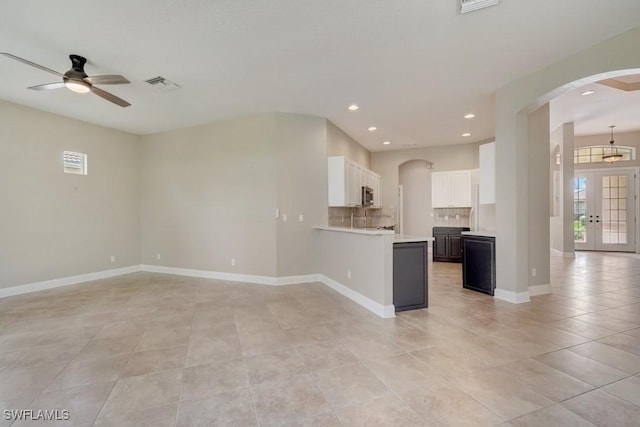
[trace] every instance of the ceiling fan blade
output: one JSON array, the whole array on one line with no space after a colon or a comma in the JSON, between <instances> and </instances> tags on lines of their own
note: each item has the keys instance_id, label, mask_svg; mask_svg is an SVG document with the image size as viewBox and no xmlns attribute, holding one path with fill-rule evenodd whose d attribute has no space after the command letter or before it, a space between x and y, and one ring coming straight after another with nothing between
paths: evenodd
<instances>
[{"instance_id":1,"label":"ceiling fan blade","mask_svg":"<svg viewBox=\"0 0 640 427\"><path fill-rule=\"evenodd\" d=\"M39 85L28 87L28 89L37 90L49 90L62 88L65 86L63 82L58 82L54 83L51 83Z\"/></svg>"},{"instance_id":2,"label":"ceiling fan blade","mask_svg":"<svg viewBox=\"0 0 640 427\"><path fill-rule=\"evenodd\" d=\"M127 107L131 105L131 104L124 100L110 93L98 88L92 85L91 90L94 94L95 94L105 99L122 107Z\"/></svg>"},{"instance_id":3,"label":"ceiling fan blade","mask_svg":"<svg viewBox=\"0 0 640 427\"><path fill-rule=\"evenodd\" d=\"M0 52L0 54L1 54L7 57L24 63L31 66L42 70L53 74L57 76L62 78L63 76L64 75L56 71L35 63L30 61L11 54L10 53Z\"/></svg>"},{"instance_id":4,"label":"ceiling fan blade","mask_svg":"<svg viewBox=\"0 0 640 427\"><path fill-rule=\"evenodd\" d=\"M90 76L85 78L84 80L93 85L98 84L127 84L131 82L124 77L120 75L101 75L99 76Z\"/></svg>"}]
</instances>

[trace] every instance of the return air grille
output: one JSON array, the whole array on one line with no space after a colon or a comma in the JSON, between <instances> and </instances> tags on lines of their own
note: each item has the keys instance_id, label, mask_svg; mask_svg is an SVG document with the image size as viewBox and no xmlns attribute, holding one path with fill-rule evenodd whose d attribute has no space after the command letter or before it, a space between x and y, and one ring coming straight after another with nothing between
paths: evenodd
<instances>
[{"instance_id":1,"label":"return air grille","mask_svg":"<svg viewBox=\"0 0 640 427\"><path fill-rule=\"evenodd\" d=\"M155 88L165 92L170 91L176 90L181 88L181 86L173 82L168 80L161 76L156 76L145 81Z\"/></svg>"},{"instance_id":2,"label":"return air grille","mask_svg":"<svg viewBox=\"0 0 640 427\"><path fill-rule=\"evenodd\" d=\"M87 155L83 153L74 152L68 151L64 151L63 156L63 163L64 169L62 170L66 173L85 175L87 174Z\"/></svg>"},{"instance_id":3,"label":"return air grille","mask_svg":"<svg viewBox=\"0 0 640 427\"><path fill-rule=\"evenodd\" d=\"M498 4L500 0L460 0L460 13L462 14L472 12L484 8L496 5Z\"/></svg>"}]
</instances>

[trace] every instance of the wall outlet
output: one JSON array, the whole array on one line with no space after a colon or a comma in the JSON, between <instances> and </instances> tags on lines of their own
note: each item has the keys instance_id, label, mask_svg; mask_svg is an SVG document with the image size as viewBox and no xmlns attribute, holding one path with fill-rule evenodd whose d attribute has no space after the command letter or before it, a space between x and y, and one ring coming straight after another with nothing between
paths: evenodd
<instances>
[{"instance_id":1,"label":"wall outlet","mask_svg":"<svg viewBox=\"0 0 640 427\"><path fill-rule=\"evenodd\" d=\"M231 260L231 266L235 266L236 264L236 260L237 259L233 258Z\"/></svg>"},{"instance_id":2,"label":"wall outlet","mask_svg":"<svg viewBox=\"0 0 640 427\"><path fill-rule=\"evenodd\" d=\"M303 222L304 221L304 217L303 214L299 214L298 218L299 222Z\"/></svg>"},{"instance_id":3,"label":"wall outlet","mask_svg":"<svg viewBox=\"0 0 640 427\"><path fill-rule=\"evenodd\" d=\"M282 214L282 220L283 222L287 222L288 218L287 214Z\"/></svg>"},{"instance_id":4,"label":"wall outlet","mask_svg":"<svg viewBox=\"0 0 640 427\"><path fill-rule=\"evenodd\" d=\"M348 269L347 272L347 278L350 279L352 278L352 274L350 269Z\"/></svg>"},{"instance_id":5,"label":"wall outlet","mask_svg":"<svg viewBox=\"0 0 640 427\"><path fill-rule=\"evenodd\" d=\"M531 273L532 277L536 277L537 273L537 272L536 268L532 268Z\"/></svg>"},{"instance_id":6,"label":"wall outlet","mask_svg":"<svg viewBox=\"0 0 640 427\"><path fill-rule=\"evenodd\" d=\"M160 253L157 253L157 260L160 260L161 258L161 257Z\"/></svg>"},{"instance_id":7,"label":"wall outlet","mask_svg":"<svg viewBox=\"0 0 640 427\"><path fill-rule=\"evenodd\" d=\"M280 210L276 208L275 213L275 217L277 220L280 216Z\"/></svg>"},{"instance_id":8,"label":"wall outlet","mask_svg":"<svg viewBox=\"0 0 640 427\"><path fill-rule=\"evenodd\" d=\"M113 264L114 263L116 259L117 258L113 255L111 255L110 260Z\"/></svg>"}]
</instances>

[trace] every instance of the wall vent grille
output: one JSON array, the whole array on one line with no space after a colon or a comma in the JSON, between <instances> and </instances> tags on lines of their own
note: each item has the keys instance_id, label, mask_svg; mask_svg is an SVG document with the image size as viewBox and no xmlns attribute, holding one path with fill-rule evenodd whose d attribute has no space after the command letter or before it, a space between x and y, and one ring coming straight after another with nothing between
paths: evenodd
<instances>
[{"instance_id":1,"label":"wall vent grille","mask_svg":"<svg viewBox=\"0 0 640 427\"><path fill-rule=\"evenodd\" d=\"M63 156L63 171L67 173L85 175L87 174L87 155L83 153L74 152L68 151L64 151Z\"/></svg>"},{"instance_id":2,"label":"wall vent grille","mask_svg":"<svg viewBox=\"0 0 640 427\"><path fill-rule=\"evenodd\" d=\"M157 76L146 80L145 81L153 87L165 92L179 89L181 86L161 76Z\"/></svg>"},{"instance_id":3,"label":"wall vent grille","mask_svg":"<svg viewBox=\"0 0 640 427\"><path fill-rule=\"evenodd\" d=\"M460 13L462 14L472 12L481 9L499 4L499 0L460 0Z\"/></svg>"}]
</instances>

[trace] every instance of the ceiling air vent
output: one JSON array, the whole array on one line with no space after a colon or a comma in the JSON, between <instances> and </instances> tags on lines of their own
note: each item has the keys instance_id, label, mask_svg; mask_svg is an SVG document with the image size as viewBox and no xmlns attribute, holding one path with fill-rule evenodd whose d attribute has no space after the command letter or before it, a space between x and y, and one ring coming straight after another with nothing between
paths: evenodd
<instances>
[{"instance_id":1,"label":"ceiling air vent","mask_svg":"<svg viewBox=\"0 0 640 427\"><path fill-rule=\"evenodd\" d=\"M484 8L496 5L498 4L500 0L460 0L460 13L462 14L472 12Z\"/></svg>"},{"instance_id":2,"label":"ceiling air vent","mask_svg":"<svg viewBox=\"0 0 640 427\"><path fill-rule=\"evenodd\" d=\"M182 87L177 84L168 80L161 76L157 76L146 80L146 82L155 88L162 91L166 92L176 90Z\"/></svg>"}]
</instances>

